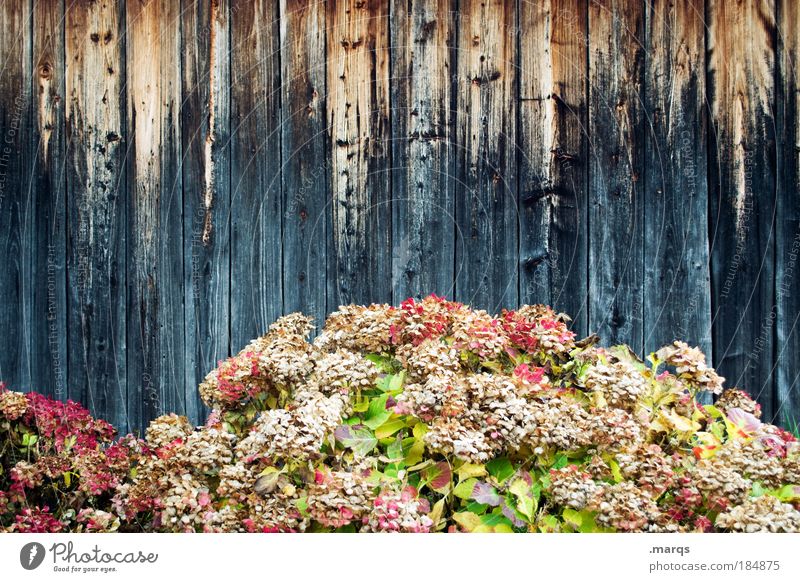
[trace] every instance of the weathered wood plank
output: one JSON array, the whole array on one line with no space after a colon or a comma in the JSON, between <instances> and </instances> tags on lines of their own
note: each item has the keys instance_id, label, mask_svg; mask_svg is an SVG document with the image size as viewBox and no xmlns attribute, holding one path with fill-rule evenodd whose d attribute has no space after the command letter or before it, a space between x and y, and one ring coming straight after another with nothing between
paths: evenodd
<instances>
[{"instance_id":1,"label":"weathered wood plank","mask_svg":"<svg viewBox=\"0 0 800 582\"><path fill-rule=\"evenodd\" d=\"M589 221L589 331L598 333L607 343L627 343L638 352L642 350L643 268L643 190L641 182L643 167L643 115L642 90L644 79L644 11L642 3L633 4L618 0L591 0L589 8L590 52L589 57L590 204Z\"/></svg>"},{"instance_id":2,"label":"weathered wood plank","mask_svg":"<svg viewBox=\"0 0 800 582\"><path fill-rule=\"evenodd\" d=\"M516 165L516 126L517 102L515 98L516 24L515 3L498 0L468 0L459 4L457 68L457 111L456 213L459 232L456 241L456 296L458 300L492 311L518 303L518 225Z\"/></svg>"},{"instance_id":3,"label":"weathered wood plank","mask_svg":"<svg viewBox=\"0 0 800 582\"><path fill-rule=\"evenodd\" d=\"M327 279L327 254L331 245L331 208L329 203L327 174L330 170L330 151L326 143L326 25L325 2L318 0L281 0L281 100L282 188L283 220L283 312L301 311L314 317L317 324L321 326L326 317Z\"/></svg>"},{"instance_id":4,"label":"weathered wood plank","mask_svg":"<svg viewBox=\"0 0 800 582\"><path fill-rule=\"evenodd\" d=\"M31 348L31 388L62 400L66 397L67 377L66 183L65 176L65 89L64 0L44 0L33 3L33 70L31 102L34 109L32 142L34 147L33 183L31 188L32 248L31 280L37 283L31 286L32 295Z\"/></svg>"},{"instance_id":5,"label":"weathered wood plank","mask_svg":"<svg viewBox=\"0 0 800 582\"><path fill-rule=\"evenodd\" d=\"M263 334L282 311L281 192L281 138L279 37L278 4L273 0L233 0L231 4L231 70L231 276L233 283L231 290L231 345L235 353L253 338Z\"/></svg>"},{"instance_id":6,"label":"weathered wood plank","mask_svg":"<svg viewBox=\"0 0 800 582\"><path fill-rule=\"evenodd\" d=\"M68 342L69 398L85 404L98 416L107 420L124 432L128 426L126 407L126 266L125 149L128 143L125 122L125 102L122 27L125 3L110 0L103 3L73 3L66 6L65 24L66 28L67 160L68 206Z\"/></svg>"},{"instance_id":7,"label":"weathered wood plank","mask_svg":"<svg viewBox=\"0 0 800 582\"><path fill-rule=\"evenodd\" d=\"M398 0L392 2L390 19L392 23L392 194L392 281L394 298L397 302L411 296L420 297L433 293L448 297L454 297L455 233L455 181L453 87L452 80L454 57L454 5L450 1L420 0L409 2Z\"/></svg>"},{"instance_id":8,"label":"weathered wood plank","mask_svg":"<svg viewBox=\"0 0 800 582\"><path fill-rule=\"evenodd\" d=\"M0 29L4 32L0 36L0 254L3 258L3 267L0 272L0 328L7 339L0 353L0 381L17 390L30 389L30 342L26 317L29 313L27 293L30 283L28 222L30 158L30 87L31 71L29 2L3 2L0 6Z\"/></svg>"},{"instance_id":9,"label":"weathered wood plank","mask_svg":"<svg viewBox=\"0 0 800 582\"><path fill-rule=\"evenodd\" d=\"M328 109L330 145L332 151L331 186L333 233L333 247L330 257L332 270L336 286L330 307L339 304L391 300L391 253L389 63L388 0L344 0L326 4L328 63L327 67Z\"/></svg>"},{"instance_id":10,"label":"weathered wood plank","mask_svg":"<svg viewBox=\"0 0 800 582\"><path fill-rule=\"evenodd\" d=\"M800 424L800 295L797 281L800 276L800 5L792 0L782 0L778 6L780 70L778 90L778 176L776 220L776 304L777 308L775 360L776 366L776 421Z\"/></svg>"},{"instance_id":11,"label":"weathered wood plank","mask_svg":"<svg viewBox=\"0 0 800 582\"><path fill-rule=\"evenodd\" d=\"M520 147L520 301L524 303L547 303L573 317L572 328L582 336L587 333L588 187L589 152L588 148L586 75L588 71L587 52L588 33L586 3L579 0L549 0L535 3L520 2Z\"/></svg>"},{"instance_id":12,"label":"weathered wood plank","mask_svg":"<svg viewBox=\"0 0 800 582\"><path fill-rule=\"evenodd\" d=\"M190 418L198 421L205 413L197 391L198 382L230 352L230 175L229 135L230 129L229 0L186 0L182 8L183 61L182 66L181 149L183 157L185 333L186 363L186 411Z\"/></svg>"},{"instance_id":13,"label":"weathered wood plank","mask_svg":"<svg viewBox=\"0 0 800 582\"><path fill-rule=\"evenodd\" d=\"M645 263L644 309L644 346L647 353L678 338L700 347L711 357L711 324L706 149L704 0L689 0L679 3L662 0L653 0L647 4L646 145L644 187Z\"/></svg>"},{"instance_id":14,"label":"weathered wood plank","mask_svg":"<svg viewBox=\"0 0 800 582\"><path fill-rule=\"evenodd\" d=\"M182 222L183 204L180 169L180 127L177 119L181 93L179 5L168 0L127 3L127 123L131 142L128 158L128 301L127 334L128 356L128 414L131 427L143 430L151 419L168 412L184 413L185 405L184 383L183 242Z\"/></svg>"},{"instance_id":15,"label":"weathered wood plank","mask_svg":"<svg viewBox=\"0 0 800 582\"><path fill-rule=\"evenodd\" d=\"M771 419L774 412L772 376L775 324L774 287L774 245L776 172L774 122L775 21L773 0L745 0L735 3L710 0L707 7L709 90L713 124L709 154L709 193L711 204L712 303L714 352L718 367L730 385L740 385L759 397L766 419Z\"/></svg>"}]
</instances>

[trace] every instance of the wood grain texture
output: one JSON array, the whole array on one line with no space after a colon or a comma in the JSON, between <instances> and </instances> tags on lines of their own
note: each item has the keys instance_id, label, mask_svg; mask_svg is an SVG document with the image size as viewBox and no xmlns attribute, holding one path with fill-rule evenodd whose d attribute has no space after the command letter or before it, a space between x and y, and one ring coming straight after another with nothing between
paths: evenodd
<instances>
[{"instance_id":1,"label":"wood grain texture","mask_svg":"<svg viewBox=\"0 0 800 582\"><path fill-rule=\"evenodd\" d=\"M124 3L112 0L102 3L73 3L67 6L65 20L66 31L67 157L68 237L68 341L69 397L90 407L94 413L124 431L128 429L126 349L126 190L125 149L129 143L127 138L123 59Z\"/></svg>"},{"instance_id":2,"label":"wood grain texture","mask_svg":"<svg viewBox=\"0 0 800 582\"><path fill-rule=\"evenodd\" d=\"M488 1L468 0L459 4L457 86L457 155L456 214L459 231L456 241L456 298L479 308L495 311L518 302L518 222L516 171L516 101L515 97L516 17L514 4L497 0Z\"/></svg>"},{"instance_id":3,"label":"wood grain texture","mask_svg":"<svg viewBox=\"0 0 800 582\"><path fill-rule=\"evenodd\" d=\"M330 257L335 286L332 308L339 304L391 301L391 246L389 64L388 0L343 0L327 4L328 90L327 104L332 155L331 182L333 234L333 252Z\"/></svg>"},{"instance_id":4,"label":"wood grain texture","mask_svg":"<svg viewBox=\"0 0 800 582\"><path fill-rule=\"evenodd\" d=\"M67 317L66 232L65 121L65 56L63 19L64 5L62 0L45 0L33 3L32 23L33 27L32 38L33 62L31 104L34 108L32 124L33 166L31 195L32 245L31 277L36 284L31 286L32 297L31 352L31 388L53 397L65 398L67 388Z\"/></svg>"},{"instance_id":5,"label":"wood grain texture","mask_svg":"<svg viewBox=\"0 0 800 582\"><path fill-rule=\"evenodd\" d=\"M544 2L520 2L520 9L520 150L520 303L548 303L573 317L572 328L581 335L587 334L588 192L587 74L588 15L585 2L578 0L549 0Z\"/></svg>"},{"instance_id":6,"label":"wood grain texture","mask_svg":"<svg viewBox=\"0 0 800 582\"><path fill-rule=\"evenodd\" d=\"M3 263L0 275L0 326L6 338L11 338L0 351L0 381L18 390L29 388L31 375L30 340L26 323L30 317L30 285L34 284L30 274L31 245L30 218L32 210L30 196L30 150L29 131L31 70L29 1L3 2L0 6L0 75L0 172L0 253Z\"/></svg>"},{"instance_id":7,"label":"wood grain texture","mask_svg":"<svg viewBox=\"0 0 800 582\"><path fill-rule=\"evenodd\" d=\"M455 5L448 1L425 0L408 2L397 0L391 4L392 39L392 195L392 273L393 295L398 301L408 297L423 297L431 293L449 297L454 297L455 233L455 156L453 94L452 77L455 63L454 34Z\"/></svg>"},{"instance_id":8,"label":"wood grain texture","mask_svg":"<svg viewBox=\"0 0 800 582\"><path fill-rule=\"evenodd\" d=\"M132 66L127 67L127 109L130 147L128 154L128 257L127 354L128 414L131 427L143 430L150 419L168 412L185 412L183 277L183 202L181 172L179 108L181 96L180 45L180 18L178 6L168 0L153 0L149 2L127 2L127 31L126 59Z\"/></svg>"},{"instance_id":9,"label":"wood grain texture","mask_svg":"<svg viewBox=\"0 0 800 582\"><path fill-rule=\"evenodd\" d=\"M300 311L314 317L319 327L323 324L327 313L327 263L331 240L331 210L327 176L330 169L330 149L327 144L326 97L326 23L325 2L318 0L281 0L281 100L282 187L283 221L283 308L286 313Z\"/></svg>"},{"instance_id":10,"label":"wood grain texture","mask_svg":"<svg viewBox=\"0 0 800 582\"><path fill-rule=\"evenodd\" d=\"M699 346L711 357L711 319L708 238L708 213L706 148L704 2L699 0L676 3L665 0L653 0L647 4L646 142L644 192L644 235L646 243L644 262L644 349L649 352L680 338L694 346Z\"/></svg>"},{"instance_id":11,"label":"wood grain texture","mask_svg":"<svg viewBox=\"0 0 800 582\"><path fill-rule=\"evenodd\" d=\"M616 0L592 0L589 7L590 46L589 63L590 197L589 230L589 331L597 333L609 344L627 343L637 352L642 350L643 328L643 189L642 184L644 141L643 137L644 29L644 5Z\"/></svg>"},{"instance_id":12,"label":"wood grain texture","mask_svg":"<svg viewBox=\"0 0 800 582\"><path fill-rule=\"evenodd\" d=\"M227 0L186 0L182 8L183 59L182 68L181 144L183 160L184 240L184 277L186 372L185 396L187 414L195 420L204 416L204 409L197 392L197 385L219 360L230 354L230 143L230 71L229 4Z\"/></svg>"},{"instance_id":13,"label":"wood grain texture","mask_svg":"<svg viewBox=\"0 0 800 582\"><path fill-rule=\"evenodd\" d=\"M231 346L235 353L253 338L266 333L268 326L282 313L281 148L280 76L278 4L273 0L234 0L231 5L231 49L238 57L231 62L231 278Z\"/></svg>"},{"instance_id":14,"label":"wood grain texture","mask_svg":"<svg viewBox=\"0 0 800 582\"><path fill-rule=\"evenodd\" d=\"M774 248L776 171L774 111L775 23L774 3L770 0L743 0L735 4L710 0L707 7L708 35L708 82L713 124L709 152L709 194L711 202L712 302L714 348L720 372L731 385L745 386L761 399L765 419L771 419L774 412L772 374L776 310L774 302Z\"/></svg>"},{"instance_id":15,"label":"wood grain texture","mask_svg":"<svg viewBox=\"0 0 800 582\"><path fill-rule=\"evenodd\" d=\"M797 289L800 276L800 6L792 0L782 0L778 6L780 68L778 77L781 81L778 86L777 113L779 124L777 159L778 166L776 238L775 276L776 280L776 344L775 355L776 405L775 414L777 421L793 423L800 422L800 294Z\"/></svg>"}]
</instances>

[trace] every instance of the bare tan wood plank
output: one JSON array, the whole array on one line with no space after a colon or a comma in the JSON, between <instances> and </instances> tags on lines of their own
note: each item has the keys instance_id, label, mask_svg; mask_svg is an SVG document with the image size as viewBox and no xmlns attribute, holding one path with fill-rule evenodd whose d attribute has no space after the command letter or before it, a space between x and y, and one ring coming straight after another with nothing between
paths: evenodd
<instances>
[{"instance_id":1,"label":"bare tan wood plank","mask_svg":"<svg viewBox=\"0 0 800 582\"><path fill-rule=\"evenodd\" d=\"M644 138L643 131L644 33L644 5L617 0L591 0L589 8L590 45L589 50L589 129L590 133L589 230L589 331L598 333L609 343L626 343L641 352L643 341L643 187L642 183Z\"/></svg>"},{"instance_id":2,"label":"bare tan wood plank","mask_svg":"<svg viewBox=\"0 0 800 582\"><path fill-rule=\"evenodd\" d=\"M499 0L486 1L468 0L459 4L456 138L457 142L456 215L459 230L456 243L456 298L477 307L493 310L518 303L518 241L519 219L517 203L516 156L516 108L515 89L516 37L516 4Z\"/></svg>"},{"instance_id":3,"label":"bare tan wood plank","mask_svg":"<svg viewBox=\"0 0 800 582\"><path fill-rule=\"evenodd\" d=\"M766 418L770 420L774 412L772 371L774 351L775 318L774 289L774 250L776 163L774 120L775 8L773 0L744 0L734 3L709 0L707 7L709 90L712 119L712 141L709 153L709 174L711 210L712 303L714 353L721 373L731 385L740 385L759 397Z\"/></svg>"},{"instance_id":4,"label":"bare tan wood plank","mask_svg":"<svg viewBox=\"0 0 800 582\"><path fill-rule=\"evenodd\" d=\"M66 51L68 222L68 257L69 397L86 405L98 416L107 420L124 432L128 426L126 403L126 290L127 280L126 257L126 207L125 150L128 145L125 123L125 91L121 74L124 56L121 35L123 31L124 4L115 0L99 3L71 3L65 8Z\"/></svg>"},{"instance_id":5,"label":"bare tan wood plank","mask_svg":"<svg viewBox=\"0 0 800 582\"><path fill-rule=\"evenodd\" d=\"M153 0L149 2L130 2L126 4L127 42L127 121L130 138L130 150L128 154L128 325L127 334L128 356L128 413L131 425L143 430L152 418L168 412L185 413L184 384L184 358L182 193L179 112L181 93L179 6L168 0Z\"/></svg>"},{"instance_id":6,"label":"bare tan wood plank","mask_svg":"<svg viewBox=\"0 0 800 582\"><path fill-rule=\"evenodd\" d=\"M328 111L332 168L330 172L333 233L333 247L330 259L335 285L333 303L391 301L391 231L390 182L389 51L388 0L343 0L328 3L326 19L328 26L327 47Z\"/></svg>"},{"instance_id":7,"label":"bare tan wood plank","mask_svg":"<svg viewBox=\"0 0 800 582\"><path fill-rule=\"evenodd\" d=\"M588 200L587 195L589 159L587 125L587 42L588 36L586 3L579 0L548 0L541 2L520 2L520 155L520 301L524 303L548 303L573 317L573 329L582 335L587 331Z\"/></svg>"}]
</instances>

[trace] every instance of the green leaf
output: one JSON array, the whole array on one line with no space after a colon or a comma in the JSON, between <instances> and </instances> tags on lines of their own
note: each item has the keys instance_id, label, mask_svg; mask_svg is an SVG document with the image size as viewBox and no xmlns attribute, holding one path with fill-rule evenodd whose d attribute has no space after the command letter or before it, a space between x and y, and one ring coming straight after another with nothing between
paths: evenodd
<instances>
[{"instance_id":1,"label":"green leaf","mask_svg":"<svg viewBox=\"0 0 800 582\"><path fill-rule=\"evenodd\" d=\"M552 468L557 470L566 467L569 462L568 456L561 454L557 456Z\"/></svg>"},{"instance_id":2,"label":"green leaf","mask_svg":"<svg viewBox=\"0 0 800 582\"><path fill-rule=\"evenodd\" d=\"M620 469L619 465L615 459L609 459L608 462L614 481L618 483L622 482L624 479Z\"/></svg>"},{"instance_id":3,"label":"green leaf","mask_svg":"<svg viewBox=\"0 0 800 582\"><path fill-rule=\"evenodd\" d=\"M342 425L335 430L334 437L346 447L351 449L356 453L362 456L366 456L374 449L378 442L376 436L366 427L362 425Z\"/></svg>"},{"instance_id":4,"label":"green leaf","mask_svg":"<svg viewBox=\"0 0 800 582\"><path fill-rule=\"evenodd\" d=\"M375 431L375 435L378 439L382 439L388 437L392 435L401 429L406 427L406 421L403 419L395 419L397 420L392 420L383 424Z\"/></svg>"},{"instance_id":5,"label":"green leaf","mask_svg":"<svg viewBox=\"0 0 800 582\"><path fill-rule=\"evenodd\" d=\"M494 477L501 483L510 477L515 473L515 470L511 463L507 458L502 457L500 458L493 459L486 464L486 468L490 474Z\"/></svg>"},{"instance_id":6,"label":"green leaf","mask_svg":"<svg viewBox=\"0 0 800 582\"><path fill-rule=\"evenodd\" d=\"M69 488L71 484L71 472L67 471L63 473L64 482L66 487Z\"/></svg>"},{"instance_id":7,"label":"green leaf","mask_svg":"<svg viewBox=\"0 0 800 582\"><path fill-rule=\"evenodd\" d=\"M403 442L404 451L406 456L404 462L406 466L412 466L418 464L423 458L425 450L425 446L423 441L412 437L408 439L404 439ZM406 446L407 441L410 441L410 445Z\"/></svg>"},{"instance_id":8,"label":"green leaf","mask_svg":"<svg viewBox=\"0 0 800 582\"><path fill-rule=\"evenodd\" d=\"M397 438L387 447L386 452L388 458L394 462L398 462L402 461L404 464L405 455L403 449L402 440L399 438Z\"/></svg>"},{"instance_id":9,"label":"green leaf","mask_svg":"<svg viewBox=\"0 0 800 582\"><path fill-rule=\"evenodd\" d=\"M579 529L583 522L583 515L579 512L575 510L570 508L566 508L563 512L562 516L565 522L572 526L575 529Z\"/></svg>"},{"instance_id":10,"label":"green leaf","mask_svg":"<svg viewBox=\"0 0 800 582\"><path fill-rule=\"evenodd\" d=\"M382 394L382 395L372 400L369 405L363 424L374 430L384 424L392 414L392 409L387 409L386 405L389 395L387 394Z\"/></svg>"},{"instance_id":11,"label":"green leaf","mask_svg":"<svg viewBox=\"0 0 800 582\"><path fill-rule=\"evenodd\" d=\"M305 517L308 516L308 503L307 496L303 496L295 501L295 504L299 511L300 511L301 515Z\"/></svg>"},{"instance_id":12,"label":"green leaf","mask_svg":"<svg viewBox=\"0 0 800 582\"><path fill-rule=\"evenodd\" d=\"M480 517L474 513L468 512L459 512L453 514L453 518L465 531L472 532L482 525L483 525Z\"/></svg>"},{"instance_id":13,"label":"green leaf","mask_svg":"<svg viewBox=\"0 0 800 582\"><path fill-rule=\"evenodd\" d=\"M421 440L428 431L428 427L424 423L420 422L415 424L413 428L413 434L416 438Z\"/></svg>"},{"instance_id":14,"label":"green leaf","mask_svg":"<svg viewBox=\"0 0 800 582\"><path fill-rule=\"evenodd\" d=\"M453 494L458 498L467 500L472 498L474 487L478 480L474 478L470 478L466 480L461 482L457 485L453 491Z\"/></svg>"},{"instance_id":15,"label":"green leaf","mask_svg":"<svg viewBox=\"0 0 800 582\"><path fill-rule=\"evenodd\" d=\"M516 497L517 501L516 506L519 512L526 517L530 522L537 508L537 502L534 498L532 488L524 479L520 478L514 480L508 490Z\"/></svg>"},{"instance_id":16,"label":"green leaf","mask_svg":"<svg viewBox=\"0 0 800 582\"><path fill-rule=\"evenodd\" d=\"M402 390L405 380L406 374L405 369L399 373L392 376L389 386L389 392L397 392Z\"/></svg>"},{"instance_id":17,"label":"green leaf","mask_svg":"<svg viewBox=\"0 0 800 582\"><path fill-rule=\"evenodd\" d=\"M379 368L381 372L386 373L390 373L393 371L392 356L385 356L378 354L367 354L364 358L373 363Z\"/></svg>"},{"instance_id":18,"label":"green leaf","mask_svg":"<svg viewBox=\"0 0 800 582\"><path fill-rule=\"evenodd\" d=\"M463 480L472 477L480 477L486 475L487 471L485 465L479 464L465 463L455 470L460 480Z\"/></svg>"}]
</instances>

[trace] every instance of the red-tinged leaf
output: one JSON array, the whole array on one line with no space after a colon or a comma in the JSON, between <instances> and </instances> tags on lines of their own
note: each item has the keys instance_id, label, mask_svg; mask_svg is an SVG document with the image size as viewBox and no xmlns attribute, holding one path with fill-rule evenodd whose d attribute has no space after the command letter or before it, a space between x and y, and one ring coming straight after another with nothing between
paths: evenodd
<instances>
[{"instance_id":1,"label":"red-tinged leaf","mask_svg":"<svg viewBox=\"0 0 800 582\"><path fill-rule=\"evenodd\" d=\"M430 487L434 490L441 493L446 493L449 489L452 478L452 471L449 464L445 461L441 461L424 469L424 477L426 481L428 481Z\"/></svg>"}]
</instances>

